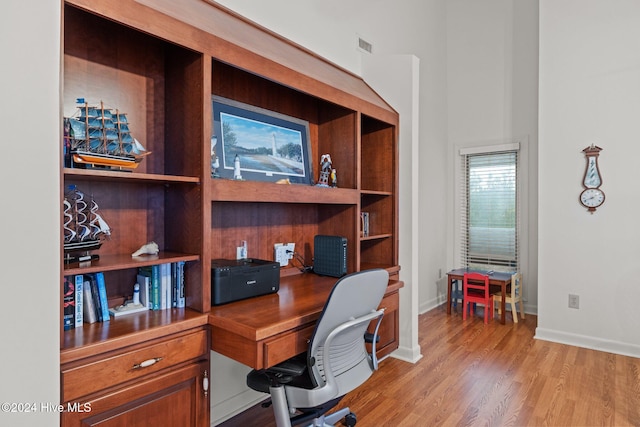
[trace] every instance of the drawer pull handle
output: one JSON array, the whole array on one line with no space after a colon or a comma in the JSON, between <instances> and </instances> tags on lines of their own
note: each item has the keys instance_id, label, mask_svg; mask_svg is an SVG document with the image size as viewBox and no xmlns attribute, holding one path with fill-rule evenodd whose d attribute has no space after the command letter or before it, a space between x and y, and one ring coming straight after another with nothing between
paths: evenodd
<instances>
[{"instance_id":1,"label":"drawer pull handle","mask_svg":"<svg viewBox=\"0 0 640 427\"><path fill-rule=\"evenodd\" d=\"M203 380L203 386L204 396L206 397L208 396L209 386L209 382L208 371L206 370L204 371Z\"/></svg>"},{"instance_id":2,"label":"drawer pull handle","mask_svg":"<svg viewBox=\"0 0 640 427\"><path fill-rule=\"evenodd\" d=\"M162 360L162 357L155 357L157 358L152 358L144 361L138 364L133 364L133 369L140 369L148 367L153 365L158 362Z\"/></svg>"}]
</instances>

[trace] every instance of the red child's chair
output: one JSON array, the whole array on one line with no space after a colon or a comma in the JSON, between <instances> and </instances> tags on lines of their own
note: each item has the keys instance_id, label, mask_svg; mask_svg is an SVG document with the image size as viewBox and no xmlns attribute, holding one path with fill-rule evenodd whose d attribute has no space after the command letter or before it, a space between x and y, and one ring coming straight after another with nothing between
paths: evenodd
<instances>
[{"instance_id":1,"label":"red child's chair","mask_svg":"<svg viewBox=\"0 0 640 427\"><path fill-rule=\"evenodd\" d=\"M468 310L471 308L471 304L476 303L484 305L484 323L488 325L489 315L493 316L493 299L490 291L489 276L478 273L470 272L472 273L465 273L463 277L463 320L466 319Z\"/></svg>"}]
</instances>

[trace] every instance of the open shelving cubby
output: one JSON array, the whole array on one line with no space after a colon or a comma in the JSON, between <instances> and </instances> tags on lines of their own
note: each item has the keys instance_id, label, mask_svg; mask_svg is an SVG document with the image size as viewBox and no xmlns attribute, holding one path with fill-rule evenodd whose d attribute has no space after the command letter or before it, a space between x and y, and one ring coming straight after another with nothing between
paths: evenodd
<instances>
[{"instance_id":1,"label":"open shelving cubby","mask_svg":"<svg viewBox=\"0 0 640 427\"><path fill-rule=\"evenodd\" d=\"M200 184L202 180L202 88L196 81L202 81L202 71L193 65L203 62L202 55L169 42L154 37L66 3L64 11L63 117L70 117L76 113L76 99L83 98L91 105L101 104L126 113L132 134L150 152L132 172L86 168L76 164L62 168L63 195L73 185L98 203L100 213L111 228L110 235L97 252L100 258L86 265L77 263L64 264L62 276L104 272L110 306L117 305L131 296L139 266L183 261L187 262L186 289L189 307L197 311L204 311L199 265L202 242ZM69 347L92 341L89 336L101 336L94 331L105 325L84 325L88 337L78 340L78 330L63 331L62 350L77 350ZM132 258L131 254L144 244L155 240L161 252L155 257ZM118 328L122 337L140 331ZM119 337L109 334L110 339Z\"/></svg>"},{"instance_id":2,"label":"open shelving cubby","mask_svg":"<svg viewBox=\"0 0 640 427\"><path fill-rule=\"evenodd\" d=\"M324 188L312 185L271 183L217 179L211 179L212 214L211 229L211 253L213 258L235 258L235 248L243 241L247 241L249 257L264 259L273 259L273 243L293 242L307 265L312 265L313 253L313 239L316 234L342 235L352 242L358 241L356 235L359 198L357 187L357 115L355 111L213 59L212 64L212 95L229 99L308 122L313 175L313 184L318 181L319 158L322 154L329 153L338 172L339 188ZM349 253L348 265L351 271L357 271L357 249Z\"/></svg>"}]
</instances>

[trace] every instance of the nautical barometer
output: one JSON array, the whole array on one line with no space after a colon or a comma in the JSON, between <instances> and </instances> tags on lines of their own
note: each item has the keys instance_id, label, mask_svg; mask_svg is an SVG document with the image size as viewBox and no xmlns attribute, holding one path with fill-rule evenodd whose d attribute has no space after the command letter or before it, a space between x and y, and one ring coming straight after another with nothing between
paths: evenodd
<instances>
[{"instance_id":1,"label":"nautical barometer","mask_svg":"<svg viewBox=\"0 0 640 427\"><path fill-rule=\"evenodd\" d=\"M605 193L599 188L602 183L602 179L598 165L599 152L603 149L592 144L588 147L581 151L585 152L586 162L586 166L583 181L584 190L580 194L579 199L582 205L586 207L588 211L592 213L605 202Z\"/></svg>"}]
</instances>

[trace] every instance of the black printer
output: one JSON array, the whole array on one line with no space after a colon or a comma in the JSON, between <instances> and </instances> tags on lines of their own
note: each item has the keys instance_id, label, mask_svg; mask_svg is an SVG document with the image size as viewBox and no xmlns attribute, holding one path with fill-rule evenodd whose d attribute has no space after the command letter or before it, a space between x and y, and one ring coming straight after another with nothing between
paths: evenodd
<instances>
[{"instance_id":1,"label":"black printer","mask_svg":"<svg viewBox=\"0 0 640 427\"><path fill-rule=\"evenodd\" d=\"M212 259L211 290L211 305L218 305L247 298L278 292L280 279L280 263L271 261L247 258L238 260L218 259Z\"/></svg>"}]
</instances>

